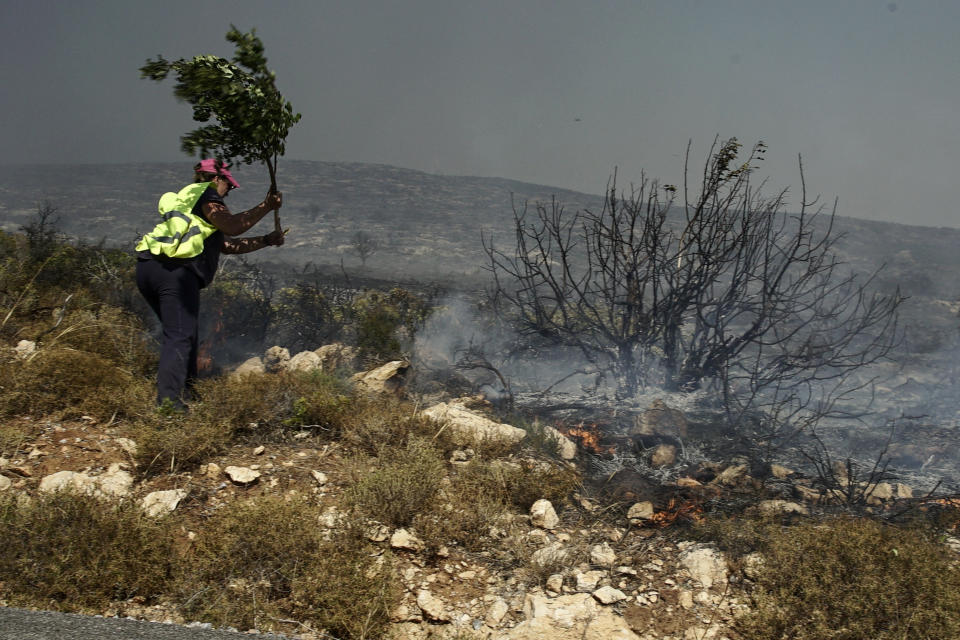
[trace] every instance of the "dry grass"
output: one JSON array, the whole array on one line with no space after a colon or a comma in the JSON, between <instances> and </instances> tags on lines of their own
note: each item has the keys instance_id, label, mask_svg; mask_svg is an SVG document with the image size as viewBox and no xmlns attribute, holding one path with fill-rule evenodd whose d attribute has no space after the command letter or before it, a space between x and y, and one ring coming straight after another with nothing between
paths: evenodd
<instances>
[{"instance_id":1,"label":"dry grass","mask_svg":"<svg viewBox=\"0 0 960 640\"><path fill-rule=\"evenodd\" d=\"M788 638L799 640L950 640L960 637L960 571L952 554L927 529L895 526L864 518L844 517L785 526L775 519L739 518L710 525L710 535L730 552L758 550L764 559L754 590L754 610L737 622L745 640Z\"/></svg>"},{"instance_id":2,"label":"dry grass","mask_svg":"<svg viewBox=\"0 0 960 640\"><path fill-rule=\"evenodd\" d=\"M50 608L102 608L112 600L121 600L137 596L149 599L165 592L170 584L173 556L171 528L167 524L147 519L133 503L106 503L92 497L63 492L30 499L10 495L0 498L0 538L5 548L0 557L0 583L5 598L12 604Z\"/></svg>"},{"instance_id":3,"label":"dry grass","mask_svg":"<svg viewBox=\"0 0 960 640\"><path fill-rule=\"evenodd\" d=\"M366 543L349 529L326 540L317 522L321 511L304 499L261 498L247 503L233 505L216 514L202 529L191 552L191 562L181 573L180 589L183 611L190 616L220 625L231 625L241 628L284 629L283 620L295 619L316 630L322 629L338 638L380 638L399 594L389 556L373 557Z\"/></svg>"}]
</instances>

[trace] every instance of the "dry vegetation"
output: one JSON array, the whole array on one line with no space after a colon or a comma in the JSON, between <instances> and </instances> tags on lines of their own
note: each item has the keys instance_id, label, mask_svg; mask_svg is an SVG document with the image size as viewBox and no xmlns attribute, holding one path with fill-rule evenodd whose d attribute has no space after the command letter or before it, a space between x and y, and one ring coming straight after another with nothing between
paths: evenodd
<instances>
[{"instance_id":1,"label":"dry vegetation","mask_svg":"<svg viewBox=\"0 0 960 640\"><path fill-rule=\"evenodd\" d=\"M4 604L92 612L115 610L118 602L165 605L185 619L243 628L323 632L334 638L381 638L389 636L390 615L403 591L394 556L369 541L373 522L412 529L422 541L427 559L455 552L534 585L562 567L534 561L515 524L538 498L567 506L566 518L584 518L567 499L580 488L578 472L556 459L542 432L530 426L528 440L514 447L495 442L479 443L470 462L452 465L454 446L447 433L419 415L416 404L361 394L342 377L307 373L258 374L205 379L188 414L158 412L152 404L153 353L136 314L121 301L133 299L130 257L99 248L70 245L28 236L0 234L0 458L24 456L41 419L69 421L83 416L137 442L136 471L141 481L171 487L226 450L258 446L323 448L338 474L336 495L296 492L239 491L214 501L212 491L196 490L185 507L159 519L147 518L133 500L112 501L66 492L45 495L26 489L0 493L0 599ZM789 522L739 517L733 521L708 517L703 529L683 532L716 541L736 564L750 551L762 555L762 566L750 580L754 610L739 620L742 639L951 639L960 636L960 571L936 535L957 522L919 523L906 527L853 518ZM397 331L410 318L399 312L388 320L364 313L368 353L397 348ZM36 340L40 349L25 358L13 354L20 339ZM332 505L339 509L334 527L317 526Z\"/></svg>"}]
</instances>

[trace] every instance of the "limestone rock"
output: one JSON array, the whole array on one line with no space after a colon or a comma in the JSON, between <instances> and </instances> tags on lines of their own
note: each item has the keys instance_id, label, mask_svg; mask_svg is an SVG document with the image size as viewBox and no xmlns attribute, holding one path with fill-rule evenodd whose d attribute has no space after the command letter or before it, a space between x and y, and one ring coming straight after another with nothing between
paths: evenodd
<instances>
[{"instance_id":1,"label":"limestone rock","mask_svg":"<svg viewBox=\"0 0 960 640\"><path fill-rule=\"evenodd\" d=\"M247 485L256 482L261 475L259 471L247 467L235 466L227 466L224 471L231 481L240 485Z\"/></svg>"},{"instance_id":2,"label":"limestone rock","mask_svg":"<svg viewBox=\"0 0 960 640\"><path fill-rule=\"evenodd\" d=\"M629 520L646 520L651 518L654 514L654 507L651 501L642 501L632 505L628 511L627 516Z\"/></svg>"},{"instance_id":3,"label":"limestone rock","mask_svg":"<svg viewBox=\"0 0 960 640\"><path fill-rule=\"evenodd\" d=\"M13 348L14 354L18 359L27 360L37 351L36 344L34 341L26 340L20 340L17 345Z\"/></svg>"},{"instance_id":4,"label":"limestone rock","mask_svg":"<svg viewBox=\"0 0 960 640\"><path fill-rule=\"evenodd\" d=\"M351 378L357 385L373 392L389 394L398 394L402 391L405 381L405 377L410 367L409 363L405 361L393 361L373 370L356 374Z\"/></svg>"},{"instance_id":5,"label":"limestone rock","mask_svg":"<svg viewBox=\"0 0 960 640\"><path fill-rule=\"evenodd\" d=\"M290 361L291 357L288 349L278 346L273 346L267 350L264 357L263 364L265 371L271 373L276 373L286 369Z\"/></svg>"},{"instance_id":6,"label":"limestone rock","mask_svg":"<svg viewBox=\"0 0 960 640\"><path fill-rule=\"evenodd\" d=\"M778 479L786 479L795 472L793 470L778 464L770 464L770 471L772 476Z\"/></svg>"},{"instance_id":7,"label":"limestone rock","mask_svg":"<svg viewBox=\"0 0 960 640\"><path fill-rule=\"evenodd\" d=\"M684 552L679 557L680 564L690 573L692 580L701 584L704 589L709 589L715 584L725 584L728 578L727 566L724 558L716 549L699 545L695 545Z\"/></svg>"},{"instance_id":8,"label":"limestone rock","mask_svg":"<svg viewBox=\"0 0 960 640\"><path fill-rule=\"evenodd\" d=\"M392 548L413 551L419 551L423 549L424 545L422 541L405 529L400 528L396 530L391 537L390 542Z\"/></svg>"},{"instance_id":9,"label":"limestone rock","mask_svg":"<svg viewBox=\"0 0 960 640\"><path fill-rule=\"evenodd\" d=\"M487 626L495 628L501 623L509 610L508 604L501 598L497 598L490 606L487 611L485 618L485 623Z\"/></svg>"},{"instance_id":10,"label":"limestone rock","mask_svg":"<svg viewBox=\"0 0 960 640\"><path fill-rule=\"evenodd\" d=\"M558 430L546 424L543 428L544 432L557 443L560 457L565 460L572 460L576 457L577 451L577 445Z\"/></svg>"},{"instance_id":11,"label":"limestone rock","mask_svg":"<svg viewBox=\"0 0 960 640\"><path fill-rule=\"evenodd\" d=\"M286 368L291 371L299 371L308 372L321 368L321 359L314 351L304 351L292 356Z\"/></svg>"},{"instance_id":12,"label":"limestone rock","mask_svg":"<svg viewBox=\"0 0 960 640\"><path fill-rule=\"evenodd\" d=\"M555 640L639 640L639 636L631 631L624 620L610 610L601 608L589 593L564 596L549 600L541 596L527 595L523 609L526 619L503 635L495 636L496 640L541 640L546 637Z\"/></svg>"},{"instance_id":13,"label":"limestone rock","mask_svg":"<svg viewBox=\"0 0 960 640\"><path fill-rule=\"evenodd\" d=\"M537 501L530 507L531 525L550 530L554 530L559 523L559 518L549 500L542 499Z\"/></svg>"},{"instance_id":14,"label":"limestone rock","mask_svg":"<svg viewBox=\"0 0 960 640\"><path fill-rule=\"evenodd\" d=\"M123 437L119 437L114 439L114 440L120 448L130 456L136 456L138 451L137 444L134 440Z\"/></svg>"},{"instance_id":15,"label":"limestone rock","mask_svg":"<svg viewBox=\"0 0 960 640\"><path fill-rule=\"evenodd\" d=\"M469 409L458 403L439 403L423 411L423 415L432 419L437 422L446 423L458 445L471 445L481 441L498 440L514 443L521 441L526 435L525 431L507 424L495 422Z\"/></svg>"},{"instance_id":16,"label":"limestone rock","mask_svg":"<svg viewBox=\"0 0 960 640\"><path fill-rule=\"evenodd\" d=\"M50 493L66 490L72 490L82 492L90 491L93 487L93 483L91 478L85 474L71 471L59 471L44 477L40 481L39 488L39 492Z\"/></svg>"},{"instance_id":17,"label":"limestone rock","mask_svg":"<svg viewBox=\"0 0 960 640\"><path fill-rule=\"evenodd\" d=\"M328 479L325 473L317 470L312 470L311 475L318 485L323 485L327 483Z\"/></svg>"},{"instance_id":18,"label":"limestone rock","mask_svg":"<svg viewBox=\"0 0 960 640\"><path fill-rule=\"evenodd\" d=\"M757 506L762 513L770 514L781 513L794 513L802 515L808 515L809 511L806 507L800 504L784 500L774 499L761 501Z\"/></svg>"},{"instance_id":19,"label":"limestone rock","mask_svg":"<svg viewBox=\"0 0 960 640\"><path fill-rule=\"evenodd\" d=\"M682 412L671 408L661 399L657 399L651 405L649 409L635 419L634 425L630 432L631 435L653 435L686 438L688 430L686 418Z\"/></svg>"},{"instance_id":20,"label":"limestone rock","mask_svg":"<svg viewBox=\"0 0 960 640\"><path fill-rule=\"evenodd\" d=\"M543 567L564 563L569 558L569 552L560 542L554 542L532 553L530 559L531 564L538 566Z\"/></svg>"},{"instance_id":21,"label":"limestone rock","mask_svg":"<svg viewBox=\"0 0 960 640\"><path fill-rule=\"evenodd\" d=\"M320 358L320 369L326 373L332 373L340 369L356 369L358 361L358 353L356 348L339 343L332 343L334 344L324 345L313 352Z\"/></svg>"},{"instance_id":22,"label":"limestone rock","mask_svg":"<svg viewBox=\"0 0 960 640\"><path fill-rule=\"evenodd\" d=\"M561 593L563 588L563 574L551 574L547 579L545 585L547 590L556 593Z\"/></svg>"},{"instance_id":23,"label":"limestone rock","mask_svg":"<svg viewBox=\"0 0 960 640\"><path fill-rule=\"evenodd\" d=\"M713 481L714 484L727 485L733 485L742 477L746 475L748 469L746 464L742 464L740 465L732 465L723 470Z\"/></svg>"},{"instance_id":24,"label":"limestone rock","mask_svg":"<svg viewBox=\"0 0 960 640\"><path fill-rule=\"evenodd\" d=\"M12 485L12 481L8 478L6 476L0 475L0 492L6 491L6 490L10 489Z\"/></svg>"},{"instance_id":25,"label":"limestone rock","mask_svg":"<svg viewBox=\"0 0 960 640\"><path fill-rule=\"evenodd\" d=\"M252 357L240 364L232 373L233 376L241 376L252 373L257 374L261 374L267 372L263 360L259 357Z\"/></svg>"},{"instance_id":26,"label":"limestone rock","mask_svg":"<svg viewBox=\"0 0 960 640\"><path fill-rule=\"evenodd\" d=\"M660 444L655 447L651 453L649 463L651 467L657 469L674 464L676 461L677 447L670 444Z\"/></svg>"},{"instance_id":27,"label":"limestone rock","mask_svg":"<svg viewBox=\"0 0 960 640\"><path fill-rule=\"evenodd\" d=\"M161 516L174 511L182 500L187 496L188 492L184 489L172 489L174 490L155 491L148 494L142 499L141 504L142 508L147 516L154 518Z\"/></svg>"},{"instance_id":28,"label":"limestone rock","mask_svg":"<svg viewBox=\"0 0 960 640\"><path fill-rule=\"evenodd\" d=\"M615 564L617 557L615 551L611 548L609 544L604 542L604 543L591 547L590 558L591 564L598 566L609 567Z\"/></svg>"},{"instance_id":29,"label":"limestone rock","mask_svg":"<svg viewBox=\"0 0 960 640\"><path fill-rule=\"evenodd\" d=\"M105 495L113 497L124 497L130 494L133 486L134 480L130 473L122 469L120 463L112 463L105 473L95 479L96 489Z\"/></svg>"},{"instance_id":30,"label":"limestone rock","mask_svg":"<svg viewBox=\"0 0 960 640\"><path fill-rule=\"evenodd\" d=\"M611 586L604 586L593 592L592 595L596 600L602 604L608 605L623 601L628 598L625 593Z\"/></svg>"},{"instance_id":31,"label":"limestone rock","mask_svg":"<svg viewBox=\"0 0 960 640\"><path fill-rule=\"evenodd\" d=\"M594 570L583 572L576 572L574 575L576 590L579 592L591 592L597 589L600 582L606 575L605 571Z\"/></svg>"},{"instance_id":32,"label":"limestone rock","mask_svg":"<svg viewBox=\"0 0 960 640\"><path fill-rule=\"evenodd\" d=\"M449 617L446 613L444 603L441 599L432 595L429 591L424 589L419 591L417 595L417 604L427 619L437 622L444 622L449 621Z\"/></svg>"}]
</instances>

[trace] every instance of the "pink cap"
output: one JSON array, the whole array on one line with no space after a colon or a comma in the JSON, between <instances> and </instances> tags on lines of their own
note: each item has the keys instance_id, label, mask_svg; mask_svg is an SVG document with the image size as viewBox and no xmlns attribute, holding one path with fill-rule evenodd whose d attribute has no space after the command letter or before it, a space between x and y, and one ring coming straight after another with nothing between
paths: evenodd
<instances>
[{"instance_id":1,"label":"pink cap","mask_svg":"<svg viewBox=\"0 0 960 640\"><path fill-rule=\"evenodd\" d=\"M194 167L194 171L219 175L226 177L233 188L239 188L239 185L227 168L226 164L219 160L210 158L203 160Z\"/></svg>"}]
</instances>

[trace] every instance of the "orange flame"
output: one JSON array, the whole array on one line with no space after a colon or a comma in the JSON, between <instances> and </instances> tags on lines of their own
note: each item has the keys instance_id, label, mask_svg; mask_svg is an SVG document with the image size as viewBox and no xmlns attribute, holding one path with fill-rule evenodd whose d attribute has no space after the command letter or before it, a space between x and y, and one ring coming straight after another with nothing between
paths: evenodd
<instances>
[{"instance_id":1,"label":"orange flame","mask_svg":"<svg viewBox=\"0 0 960 640\"><path fill-rule=\"evenodd\" d=\"M557 429L567 436L572 438L584 449L597 454L609 454L615 452L615 447L611 445L601 445L600 442L602 436L599 426L596 424L585 425L582 421L578 425L571 427L558 426Z\"/></svg>"},{"instance_id":2,"label":"orange flame","mask_svg":"<svg viewBox=\"0 0 960 640\"><path fill-rule=\"evenodd\" d=\"M682 501L676 498L671 498L665 510L654 513L644 524L661 528L669 526L679 520L683 519L698 522L703 519L703 511L701 506L697 501L689 500Z\"/></svg>"},{"instance_id":3,"label":"orange flame","mask_svg":"<svg viewBox=\"0 0 960 640\"><path fill-rule=\"evenodd\" d=\"M224 329L223 312L222 308L217 311L217 317L212 334L208 339L202 341L198 349L197 363L199 372L204 372L212 370L213 366L213 359L212 352L215 345L221 344L224 340L223 329Z\"/></svg>"}]
</instances>

